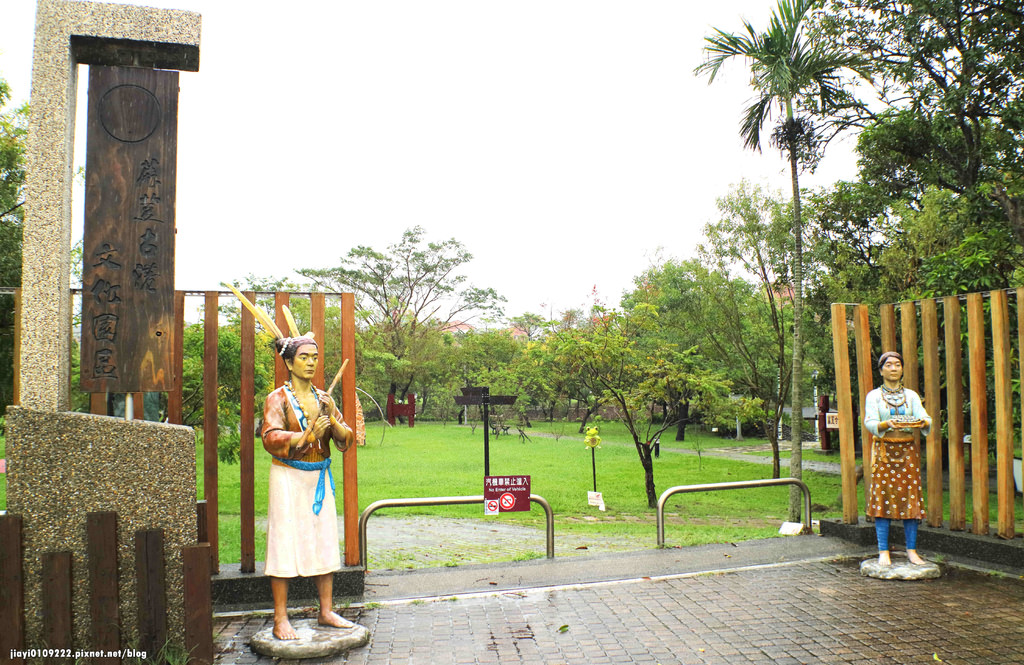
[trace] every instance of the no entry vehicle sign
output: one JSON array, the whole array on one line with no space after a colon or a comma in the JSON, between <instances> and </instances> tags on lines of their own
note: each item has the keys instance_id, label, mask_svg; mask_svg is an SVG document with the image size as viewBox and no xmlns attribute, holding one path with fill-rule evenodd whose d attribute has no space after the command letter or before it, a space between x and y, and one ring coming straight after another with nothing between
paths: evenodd
<instances>
[{"instance_id":1,"label":"no entry vehicle sign","mask_svg":"<svg viewBox=\"0 0 1024 665\"><path fill-rule=\"evenodd\" d=\"M484 515L494 515L502 512L525 511L530 511L530 476L525 474L520 476L485 476L484 483Z\"/></svg>"}]
</instances>

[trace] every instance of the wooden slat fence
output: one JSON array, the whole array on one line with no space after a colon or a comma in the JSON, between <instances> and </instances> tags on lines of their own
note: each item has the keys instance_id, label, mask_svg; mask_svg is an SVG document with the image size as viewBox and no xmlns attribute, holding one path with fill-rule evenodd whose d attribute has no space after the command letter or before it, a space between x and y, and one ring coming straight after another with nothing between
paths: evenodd
<instances>
[{"instance_id":1,"label":"wooden slat fence","mask_svg":"<svg viewBox=\"0 0 1024 665\"><path fill-rule=\"evenodd\" d=\"M213 573L219 572L219 516L221 507L218 500L218 423L217 399L219 384L217 373L219 325L218 306L223 303L237 306L234 296L230 291L176 291L174 296L175 330L173 368L179 378L183 375L185 318L187 307L202 298L204 334L203 370L204 437L203 458L204 498L206 502L206 529ZM242 307L241 319L240 380L241 421L239 458L241 541L240 546L241 572L255 573L254 445L255 423L263 413L253 413L254 395L255 335L252 315ZM275 322L283 330L287 330L282 308L294 297L309 299L312 331L321 346L320 357L327 359L327 300L338 301L341 358L350 360L341 381L342 415L351 428L355 426L355 301L352 293L324 293L246 292L248 298L274 299ZM341 454L344 506L345 565L353 566L359 564L357 467L356 446ZM174 424L182 424L184 419L182 384L178 379L176 389L168 393L167 420ZM14 289L16 308L15 339L14 396L17 405L20 354L16 353L20 345L20 289ZM90 412L107 415L107 394L90 394ZM283 360L275 356L275 388L289 378ZM144 395L136 392L133 396L134 418L143 419ZM335 368L327 368L320 362L313 382L325 388L325 369L333 375ZM212 312L216 315L208 318L204 312Z\"/></svg>"},{"instance_id":2,"label":"wooden slat fence","mask_svg":"<svg viewBox=\"0 0 1024 665\"><path fill-rule=\"evenodd\" d=\"M87 539L86 562L89 572L89 602L90 644L74 645L72 626L72 552L45 552L41 557L43 639L47 648L95 651L116 651L125 647L122 641L125 623L133 618L119 616L118 593L117 515L111 511L87 514ZM0 661L20 664L26 661L13 653L25 651L23 528L24 521L20 515L0 515L0 607L0 647L4 654ZM136 531L136 588L139 592L137 626L140 637L139 648L154 659L167 640L167 601L165 584L163 530ZM185 621L184 647L191 665L212 665L214 660L209 545L200 544L183 548ZM95 663L119 663L121 658L94 658ZM54 658L53 662L72 662L71 658Z\"/></svg>"},{"instance_id":3,"label":"wooden slat fence","mask_svg":"<svg viewBox=\"0 0 1024 665\"><path fill-rule=\"evenodd\" d=\"M904 384L919 393L934 423L925 443L926 521L932 527L943 527L943 481L944 451L948 467L949 515L946 525L950 530L967 530L967 493L971 494L971 532L990 536L989 430L994 424L995 490L997 505L994 535L1009 540L1016 536L1015 522L1022 510L1014 496L1013 459L1022 455L1014 417L1014 404L1020 404L1019 388L1015 391L1012 359L1016 353L1018 385L1024 379L1024 288L881 305L878 314L877 352L872 350L870 308L866 305L832 304L832 328L840 425L840 455L842 471L843 521L856 524L859 516L854 441L854 427L862 427L865 505L871 482L870 436L860 423L853 422L852 369L857 373L859 404L879 380L875 362L880 353L898 349L904 357ZM970 477L965 466L965 434L970 435ZM849 328L854 330L854 361L850 356ZM965 408L969 408L970 431L965 431ZM994 402L994 423L989 415L989 398ZM968 385L969 403L964 402L964 381ZM1017 329L1015 336L1010 327L1015 318ZM1024 440L1024 423L1020 424L1020 438ZM967 354L966 376L964 362L965 345Z\"/></svg>"}]
</instances>

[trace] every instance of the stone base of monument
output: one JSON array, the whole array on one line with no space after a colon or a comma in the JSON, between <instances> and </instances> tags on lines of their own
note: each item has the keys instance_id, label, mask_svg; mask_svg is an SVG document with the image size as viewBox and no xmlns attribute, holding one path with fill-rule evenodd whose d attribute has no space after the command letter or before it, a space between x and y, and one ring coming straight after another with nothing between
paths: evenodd
<instances>
[{"instance_id":1,"label":"stone base of monument","mask_svg":"<svg viewBox=\"0 0 1024 665\"><path fill-rule=\"evenodd\" d=\"M940 577L942 573L940 567L931 561L921 565L915 565L904 559L898 559L894 558L891 565L887 566L880 565L876 557L862 561L860 570L862 575L875 578L889 580L911 580L932 579Z\"/></svg>"},{"instance_id":2,"label":"stone base of monument","mask_svg":"<svg viewBox=\"0 0 1024 665\"><path fill-rule=\"evenodd\" d=\"M273 628L269 627L257 633L251 638L250 645L254 652L265 656L283 659L296 659L323 658L338 655L367 644L370 636L368 628L345 620L347 627L337 628L319 625L315 619L304 619L291 622L298 636L297 640L279 640L273 634Z\"/></svg>"}]
</instances>

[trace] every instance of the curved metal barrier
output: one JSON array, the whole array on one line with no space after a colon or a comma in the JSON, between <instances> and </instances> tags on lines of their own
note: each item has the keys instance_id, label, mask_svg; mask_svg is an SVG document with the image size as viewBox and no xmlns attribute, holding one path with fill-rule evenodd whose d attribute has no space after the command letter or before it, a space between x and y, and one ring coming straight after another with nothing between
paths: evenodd
<instances>
[{"instance_id":1,"label":"curved metal barrier","mask_svg":"<svg viewBox=\"0 0 1024 665\"><path fill-rule=\"evenodd\" d=\"M360 564L363 569L367 570L367 523L370 516L377 510L388 507L409 507L426 506L484 504L484 495L473 496L435 497L391 499L378 500L366 507L362 512L359 519ZM539 504L544 510L546 514L546 558L554 558L554 526L552 509L546 500L538 495L530 494L530 502Z\"/></svg>"},{"instance_id":2,"label":"curved metal barrier","mask_svg":"<svg viewBox=\"0 0 1024 665\"><path fill-rule=\"evenodd\" d=\"M657 547L663 548L665 540L664 535L664 507L668 498L674 494L771 486L784 485L796 485L802 490L804 501L804 532L811 533L811 504L809 487L802 481L794 478L773 478L745 481L691 485L670 487L660 495L657 505Z\"/></svg>"}]
</instances>

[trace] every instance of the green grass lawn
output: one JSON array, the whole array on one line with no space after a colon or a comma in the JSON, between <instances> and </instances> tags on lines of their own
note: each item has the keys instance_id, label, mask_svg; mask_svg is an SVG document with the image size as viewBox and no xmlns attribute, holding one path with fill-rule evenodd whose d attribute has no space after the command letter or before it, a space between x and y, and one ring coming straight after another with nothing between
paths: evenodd
<instances>
[{"instance_id":1,"label":"green grass lawn","mask_svg":"<svg viewBox=\"0 0 1024 665\"><path fill-rule=\"evenodd\" d=\"M515 436L490 437L491 475L531 475L531 491L546 498L555 514L556 532L595 532L631 536L654 541L655 511L647 508L643 471L633 446L612 432L596 452L598 490L603 493L607 511L603 513L587 505L587 491L593 489L590 453L578 435L560 438L536 437L525 443ZM378 499L483 494L483 429L420 422L415 428L399 427L388 429L381 444L379 424L370 424L369 445L358 450L360 510ZM779 523L787 517L788 487L770 488L675 496L665 506L673 541L685 544L732 541L776 535ZM705 457L701 465L696 456L667 453L655 460L654 479L658 493L673 485L734 481L766 477L764 466ZM221 531L220 557L223 562L238 561L239 466L220 464L218 481ZM257 439L255 500L257 516L257 560L264 555L265 537L259 527L266 510L270 459ZM814 503L828 505L828 512L816 512L815 517L840 514L835 502L840 484L838 477L805 473ZM387 509L374 514L403 515L426 514L450 517L483 518L482 505ZM527 513L512 513L493 518L542 527L545 515L539 507ZM198 498L202 497L201 451L197 449ZM340 494L340 467L333 467Z\"/></svg>"}]
</instances>

